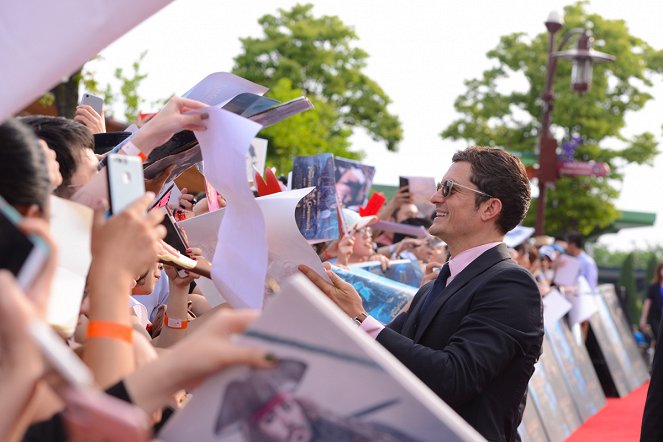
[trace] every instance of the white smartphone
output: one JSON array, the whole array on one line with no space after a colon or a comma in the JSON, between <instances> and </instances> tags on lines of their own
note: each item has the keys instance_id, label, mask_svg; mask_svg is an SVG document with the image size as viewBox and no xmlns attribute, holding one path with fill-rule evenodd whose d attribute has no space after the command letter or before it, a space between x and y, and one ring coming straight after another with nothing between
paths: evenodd
<instances>
[{"instance_id":1,"label":"white smartphone","mask_svg":"<svg viewBox=\"0 0 663 442\"><path fill-rule=\"evenodd\" d=\"M145 194L143 167L140 159L136 156L132 156L117 154L110 154L108 157L107 167L108 189L111 214L116 214L121 212L132 203Z\"/></svg>"},{"instance_id":2,"label":"white smartphone","mask_svg":"<svg viewBox=\"0 0 663 442\"><path fill-rule=\"evenodd\" d=\"M41 238L35 235L26 235L17 227L21 220L21 215L0 196L0 268L9 270L16 277L18 284L24 291L28 289L35 277L41 269L50 252L49 248Z\"/></svg>"},{"instance_id":3,"label":"white smartphone","mask_svg":"<svg viewBox=\"0 0 663 442\"><path fill-rule=\"evenodd\" d=\"M42 321L36 320L28 324L28 329L31 336L37 344L44 358L55 372L70 386L78 388L85 388L93 386L93 376L87 367L62 340L52 328Z\"/></svg>"},{"instance_id":4,"label":"white smartphone","mask_svg":"<svg viewBox=\"0 0 663 442\"><path fill-rule=\"evenodd\" d=\"M80 104L85 104L90 106L100 115L102 114L104 101L101 97L96 96L87 92L83 94Z\"/></svg>"},{"instance_id":5,"label":"white smartphone","mask_svg":"<svg viewBox=\"0 0 663 442\"><path fill-rule=\"evenodd\" d=\"M117 442L126 441L146 442L151 439L148 419L142 411L135 406L95 390L93 386L93 376L87 367L49 326L42 321L34 320L28 326L29 333L39 347L44 358L50 366L65 382L65 386L57 389L58 394L67 405L63 415L69 441L101 440Z\"/></svg>"}]
</instances>

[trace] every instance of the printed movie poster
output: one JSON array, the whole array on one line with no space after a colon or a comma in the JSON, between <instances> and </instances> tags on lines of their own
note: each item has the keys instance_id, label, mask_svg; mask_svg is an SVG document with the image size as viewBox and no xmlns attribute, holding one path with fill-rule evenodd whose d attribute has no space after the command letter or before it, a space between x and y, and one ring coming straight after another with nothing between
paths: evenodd
<instances>
[{"instance_id":1,"label":"printed movie poster","mask_svg":"<svg viewBox=\"0 0 663 442\"><path fill-rule=\"evenodd\" d=\"M235 441L362 442L479 441L484 439L392 356L361 330L301 274L283 283L281 290L267 306L263 314L238 340L243 344L266 349L275 354L277 360L271 368L238 367L225 370L208 380L193 392L193 397L185 407L171 418L159 436L163 441Z\"/></svg>"},{"instance_id":2,"label":"printed movie poster","mask_svg":"<svg viewBox=\"0 0 663 442\"><path fill-rule=\"evenodd\" d=\"M298 205L295 214L296 221L302 235L311 243L328 241L339 237L339 230L337 216L337 206L334 159L333 154L322 154L314 156L299 156L294 158L292 173L292 189L300 189L308 187L316 187L313 191L304 197Z\"/></svg>"},{"instance_id":3,"label":"printed movie poster","mask_svg":"<svg viewBox=\"0 0 663 442\"><path fill-rule=\"evenodd\" d=\"M358 161L337 157L335 159L335 166L336 190L343 206L356 211L360 206L364 206L367 202L375 173L375 167L363 164Z\"/></svg>"}]
</instances>

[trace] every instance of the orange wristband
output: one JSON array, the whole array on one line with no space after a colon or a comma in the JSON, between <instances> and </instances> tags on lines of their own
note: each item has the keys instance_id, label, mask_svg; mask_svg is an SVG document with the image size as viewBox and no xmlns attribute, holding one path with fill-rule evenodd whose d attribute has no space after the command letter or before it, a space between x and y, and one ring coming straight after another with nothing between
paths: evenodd
<instances>
[{"instance_id":1,"label":"orange wristband","mask_svg":"<svg viewBox=\"0 0 663 442\"><path fill-rule=\"evenodd\" d=\"M187 329L189 320L186 320L172 319L168 317L167 313L164 313L164 323L168 328L177 329Z\"/></svg>"},{"instance_id":2,"label":"orange wristband","mask_svg":"<svg viewBox=\"0 0 663 442\"><path fill-rule=\"evenodd\" d=\"M88 323L87 334L87 339L98 338L103 338L119 340L123 341L129 344L132 344L133 329L130 326L109 321L91 321Z\"/></svg>"},{"instance_id":3,"label":"orange wristband","mask_svg":"<svg viewBox=\"0 0 663 442\"><path fill-rule=\"evenodd\" d=\"M140 161L144 162L147 160L147 156L137 147L136 147L134 143L130 141L129 141L123 145L121 150L125 152L125 154L132 156L137 156L142 160Z\"/></svg>"}]
</instances>

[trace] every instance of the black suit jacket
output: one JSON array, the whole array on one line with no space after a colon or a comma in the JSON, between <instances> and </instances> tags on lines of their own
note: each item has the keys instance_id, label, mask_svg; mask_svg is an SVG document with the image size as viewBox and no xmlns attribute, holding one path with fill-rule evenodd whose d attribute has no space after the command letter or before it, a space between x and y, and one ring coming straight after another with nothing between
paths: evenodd
<instances>
[{"instance_id":1,"label":"black suit jacket","mask_svg":"<svg viewBox=\"0 0 663 442\"><path fill-rule=\"evenodd\" d=\"M517 439L517 428L522 416L519 406L525 395L528 383L541 350L543 335L542 304L537 286L530 273L513 262L505 245L501 244L480 255L452 280L424 314L420 312L422 302L431 290L434 282L424 285L416 294L408 312L401 313L378 335L377 340L384 346L480 433L489 440L509 441Z\"/></svg>"}]
</instances>

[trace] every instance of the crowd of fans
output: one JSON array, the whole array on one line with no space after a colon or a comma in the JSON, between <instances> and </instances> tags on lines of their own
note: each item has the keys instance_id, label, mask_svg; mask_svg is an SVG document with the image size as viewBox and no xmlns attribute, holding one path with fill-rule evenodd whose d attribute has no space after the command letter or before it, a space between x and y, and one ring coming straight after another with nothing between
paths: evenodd
<instances>
[{"instance_id":1,"label":"crowd of fans","mask_svg":"<svg viewBox=\"0 0 663 442\"><path fill-rule=\"evenodd\" d=\"M233 344L228 337L245 329L258 313L233 309L223 305L212 309L194 283L200 276L160 263L158 256L171 251L164 242L163 211L147 209L170 171L146 183L147 193L122 212L107 218L108 201L101 199L96 208L92 232L92 259L76 332L60 338L85 363L94 377L94 389L138 406L157 429L185 400L189 388L229 365L242 364L264 367L274 364L274 355ZM57 264L57 242L49 231L49 205L51 194L68 200L98 173L101 156L95 154L94 135L105 131L104 118L87 105L80 105L73 120L60 117L30 116L7 120L0 127L0 196L21 215L20 228L24 233L38 235L51 249L45 266L29 287L22 291L9 271L0 270L0 378L1 390L13 399L0 405L0 440L66 440L75 426L65 411L68 386L57 377L30 334L29 323L44 321ZM415 237L376 229L375 223L380 220L427 228L432 223L413 202L407 187L400 188L375 216L363 216L344 208L343 215L348 231L344 236L317 249L321 259L342 266L376 260L386 269L394 259L408 259L418 263L425 276L421 284L431 281L450 256L445 243L432 235ZM204 131L207 114L187 112L206 107L202 103L175 97L131 139L145 157L181 130ZM536 278L542 297L550 291L559 255L566 253L583 255L581 238L570 234L565 243L548 238L529 239L511 249L512 258ZM206 212L209 205L202 194L199 200L185 190L174 208L190 218ZM594 288L597 281L589 263L583 271ZM188 257L203 260L200 249L187 249ZM226 206L222 195L217 203Z\"/></svg>"}]
</instances>

